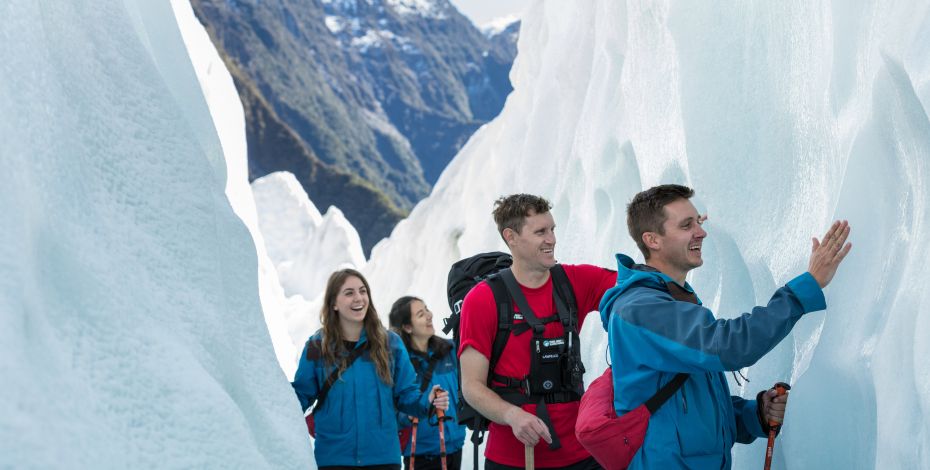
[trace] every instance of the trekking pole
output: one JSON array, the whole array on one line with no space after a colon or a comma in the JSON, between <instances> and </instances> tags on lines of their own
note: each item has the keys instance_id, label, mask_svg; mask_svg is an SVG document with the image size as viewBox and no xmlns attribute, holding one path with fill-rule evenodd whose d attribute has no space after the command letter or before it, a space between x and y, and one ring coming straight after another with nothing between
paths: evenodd
<instances>
[{"instance_id":1,"label":"trekking pole","mask_svg":"<svg viewBox=\"0 0 930 470\"><path fill-rule=\"evenodd\" d=\"M764 468L764 470L770 470L776 434L781 425L775 421L769 420L768 423L770 428L766 453ZM788 384L781 382L777 382L774 387L778 396L783 396L791 388Z\"/></svg>"},{"instance_id":2,"label":"trekking pole","mask_svg":"<svg viewBox=\"0 0 930 470\"><path fill-rule=\"evenodd\" d=\"M525 448L525 470L534 470L535 466L534 465L534 447L526 445Z\"/></svg>"},{"instance_id":3,"label":"trekking pole","mask_svg":"<svg viewBox=\"0 0 930 470\"><path fill-rule=\"evenodd\" d=\"M442 470L447 470L447 464L446 449L444 437L444 422L447 418L443 410L437 409L437 414L439 430L440 450L441 466Z\"/></svg>"},{"instance_id":4,"label":"trekking pole","mask_svg":"<svg viewBox=\"0 0 930 470\"><path fill-rule=\"evenodd\" d=\"M414 469L415 460L416 440L418 421L418 417L413 417L411 420L412 424L411 443L410 466L410 470Z\"/></svg>"}]
</instances>

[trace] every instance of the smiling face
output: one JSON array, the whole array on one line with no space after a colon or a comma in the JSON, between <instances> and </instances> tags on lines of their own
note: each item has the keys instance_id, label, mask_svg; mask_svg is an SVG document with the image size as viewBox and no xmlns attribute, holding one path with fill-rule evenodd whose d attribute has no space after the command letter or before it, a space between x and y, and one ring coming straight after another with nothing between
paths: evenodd
<instances>
[{"instance_id":1,"label":"smiling face","mask_svg":"<svg viewBox=\"0 0 930 470\"><path fill-rule=\"evenodd\" d=\"M509 247L514 259L514 264L519 264L530 270L547 270L556 264L554 253L556 239L554 231L555 227L554 220L550 212L538 214L532 212L525 218L525 222L519 233L509 228L504 230L503 235Z\"/></svg>"},{"instance_id":2,"label":"smiling face","mask_svg":"<svg viewBox=\"0 0 930 470\"><path fill-rule=\"evenodd\" d=\"M689 200L685 199L678 199L664 206L664 212L667 218L663 225L663 234L652 232L643 233L643 239L650 251L649 263L682 284L688 271L703 265L702 248L703 241L707 234L702 227L703 219Z\"/></svg>"},{"instance_id":3,"label":"smiling face","mask_svg":"<svg viewBox=\"0 0 930 470\"><path fill-rule=\"evenodd\" d=\"M425 303L419 300L413 300L410 304L410 324L403 327L405 331L415 338L423 340L427 340L435 334L435 329L433 323L433 313L426 307Z\"/></svg>"},{"instance_id":4,"label":"smiling face","mask_svg":"<svg viewBox=\"0 0 930 470\"><path fill-rule=\"evenodd\" d=\"M353 276L348 276L344 282L336 295L333 307L336 311L340 322L362 324L367 312L370 300L367 289L360 278Z\"/></svg>"}]
</instances>

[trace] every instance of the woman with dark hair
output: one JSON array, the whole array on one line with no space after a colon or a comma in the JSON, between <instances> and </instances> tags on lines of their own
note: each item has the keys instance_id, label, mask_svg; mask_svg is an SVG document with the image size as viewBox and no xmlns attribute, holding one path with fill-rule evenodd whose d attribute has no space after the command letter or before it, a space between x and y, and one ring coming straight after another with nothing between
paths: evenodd
<instances>
[{"instance_id":1,"label":"woman with dark hair","mask_svg":"<svg viewBox=\"0 0 930 470\"><path fill-rule=\"evenodd\" d=\"M434 335L433 315L421 299L411 296L400 297L393 305L389 316L390 328L401 337L417 375L417 383L421 391L438 386L449 393L450 404L458 401L458 374L452 342ZM441 449L437 417L422 413L410 416L400 412L398 419L402 426L413 426L411 418L416 418L416 448L413 457L416 470L441 469L440 453ZM447 469L456 470L460 469L465 432L464 427L458 424L455 407L451 406L445 413L448 419L443 422ZM405 467L409 469L413 446L411 442L403 442Z\"/></svg>"},{"instance_id":2,"label":"woman with dark hair","mask_svg":"<svg viewBox=\"0 0 930 470\"><path fill-rule=\"evenodd\" d=\"M398 431L396 416L398 412L416 415L428 413L430 404L443 411L448 408L448 395L434 387L428 392L421 392L407 352L400 338L383 327L370 300L370 287L362 274L352 269L343 269L332 274L327 282L321 314L322 328L310 337L302 353L293 386L304 410L318 402L308 423L313 423L314 449L317 464L321 470L355 468L400 470L400 451L396 438Z\"/></svg>"}]
</instances>

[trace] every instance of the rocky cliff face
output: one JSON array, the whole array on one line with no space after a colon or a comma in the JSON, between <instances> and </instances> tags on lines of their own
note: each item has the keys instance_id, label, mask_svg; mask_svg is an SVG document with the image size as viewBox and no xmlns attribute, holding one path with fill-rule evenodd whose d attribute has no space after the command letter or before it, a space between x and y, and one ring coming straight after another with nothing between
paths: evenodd
<instances>
[{"instance_id":1,"label":"rocky cliff face","mask_svg":"<svg viewBox=\"0 0 930 470\"><path fill-rule=\"evenodd\" d=\"M498 114L511 87L507 76L515 53L515 36L490 36L481 32L446 0L252 0L192 0L194 8L234 75L245 107L249 139L250 178L281 170L293 172L318 207L337 205L358 228L366 252L391 229L428 191L453 156L477 128Z\"/></svg>"}]
</instances>

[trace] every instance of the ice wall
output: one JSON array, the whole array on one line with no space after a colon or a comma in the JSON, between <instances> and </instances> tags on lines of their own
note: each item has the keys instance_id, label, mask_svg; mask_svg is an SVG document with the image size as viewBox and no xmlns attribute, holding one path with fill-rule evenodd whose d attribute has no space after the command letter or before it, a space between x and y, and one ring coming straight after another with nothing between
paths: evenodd
<instances>
[{"instance_id":1,"label":"ice wall","mask_svg":"<svg viewBox=\"0 0 930 470\"><path fill-rule=\"evenodd\" d=\"M252 188L259 223L270 259L290 306L277 316L282 318L296 352L281 363L290 378L296 370L296 357L309 336L320 327L319 313L326 282L333 271L348 267L359 269L366 263L358 233L338 208L331 206L322 216L293 174L286 172L275 172L253 181Z\"/></svg>"},{"instance_id":2,"label":"ice wall","mask_svg":"<svg viewBox=\"0 0 930 470\"><path fill-rule=\"evenodd\" d=\"M253 239L228 202L225 151L237 146L235 139L219 138L169 2L132 1L54 4L14 0L0 4L0 142L2 227L0 231L0 397L0 461L15 468L306 468L313 460L294 394L276 363L259 299L257 262Z\"/></svg>"},{"instance_id":3,"label":"ice wall","mask_svg":"<svg viewBox=\"0 0 930 470\"><path fill-rule=\"evenodd\" d=\"M753 381L744 389L732 383L733 392L749 396L779 380L791 380L795 386L773 468L930 468L930 318L930 295L921 283L928 277L930 150L930 18L927 1L891 3L849 2L560 2L536 2L523 19L517 59L511 77L515 87L500 117L477 132L445 171L431 194L374 250L367 268L378 308L383 312L395 297L408 293L423 296L439 315L447 314L444 291L447 267L463 256L502 247L489 214L497 196L522 191L547 195L554 204L560 261L611 265L613 252L636 252L625 230L625 205L638 190L669 181L696 187L696 205L710 214L703 266L690 278L703 299L720 317L731 317L767 299L776 288L806 268L811 236L821 237L832 218L850 219L854 249L827 291L828 312L809 315L779 347L745 373ZM605 335L595 319L584 325L589 380L604 369ZM735 468L755 468L763 463L764 442L736 448Z\"/></svg>"},{"instance_id":4,"label":"ice wall","mask_svg":"<svg viewBox=\"0 0 930 470\"><path fill-rule=\"evenodd\" d=\"M293 377L296 367L294 359L300 352L288 333L286 318L298 312L305 314L307 306L301 299L287 297L266 249L259 223L255 200L248 178L247 155L244 112L232 78L202 25L197 19L188 0L172 0L171 4L184 43L199 84L222 148L227 173L225 193L235 213L247 227L255 245L259 271L258 284L261 305L278 360L288 377Z\"/></svg>"}]
</instances>

